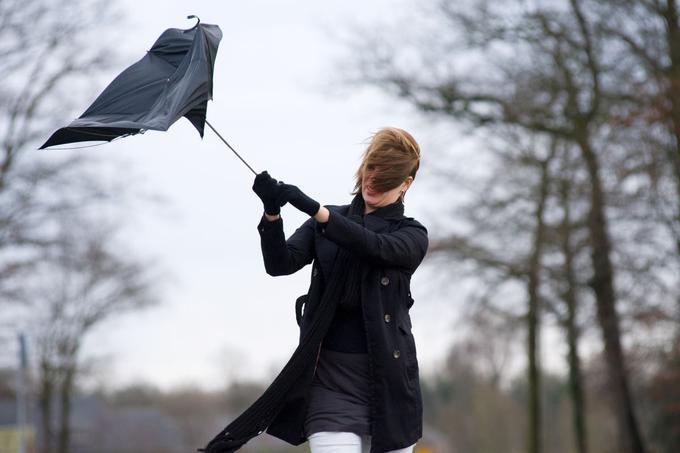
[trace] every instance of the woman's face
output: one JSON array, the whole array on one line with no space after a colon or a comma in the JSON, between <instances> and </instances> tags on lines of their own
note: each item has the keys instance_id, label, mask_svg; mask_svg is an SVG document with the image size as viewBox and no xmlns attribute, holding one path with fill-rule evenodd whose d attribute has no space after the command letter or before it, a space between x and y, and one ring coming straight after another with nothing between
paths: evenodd
<instances>
[{"instance_id":1,"label":"woman's face","mask_svg":"<svg viewBox=\"0 0 680 453\"><path fill-rule=\"evenodd\" d=\"M386 206L397 201L399 199L401 192L408 188L413 178L409 176L407 179L398 186L390 190L383 192L374 191L371 187L371 181L377 172L374 170L364 172L362 183L362 194L366 208L365 213L370 212L380 207Z\"/></svg>"}]
</instances>

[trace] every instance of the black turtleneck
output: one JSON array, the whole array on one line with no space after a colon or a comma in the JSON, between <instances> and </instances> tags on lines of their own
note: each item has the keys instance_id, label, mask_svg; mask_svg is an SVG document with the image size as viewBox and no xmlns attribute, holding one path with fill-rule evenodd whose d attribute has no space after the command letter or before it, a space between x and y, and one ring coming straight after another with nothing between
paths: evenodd
<instances>
[{"instance_id":1,"label":"black turtleneck","mask_svg":"<svg viewBox=\"0 0 680 453\"><path fill-rule=\"evenodd\" d=\"M322 344L322 347L333 351L353 353L367 353L366 337L362 312L360 304L355 308L349 309L337 308L331 324Z\"/></svg>"}]
</instances>

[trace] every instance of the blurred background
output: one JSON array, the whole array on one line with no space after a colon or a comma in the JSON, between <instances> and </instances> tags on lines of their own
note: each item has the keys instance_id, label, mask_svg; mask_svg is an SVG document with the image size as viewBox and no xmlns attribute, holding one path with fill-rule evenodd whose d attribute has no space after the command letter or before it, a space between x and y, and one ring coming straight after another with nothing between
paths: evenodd
<instances>
[{"instance_id":1,"label":"blurred background","mask_svg":"<svg viewBox=\"0 0 680 453\"><path fill-rule=\"evenodd\" d=\"M97 147L36 151L52 132L78 116L119 72L142 57L165 28L191 28L190 13L221 27L223 34L214 74L214 95L206 117L255 169L299 187L322 204L349 204L354 174L370 134L385 126L398 126L414 134L422 149L421 168L406 198L406 212L429 228L430 251L410 283L415 303L411 310L424 398L424 433L415 450L420 453L571 452L680 452L680 5L674 0L487 0L251 1L246 2L94 0L0 0L0 453L187 452L202 446L261 394L287 361L299 340L293 302L308 288L308 268L288 277L270 277L264 271L257 229L263 207L251 189L254 175L207 129L203 138L182 118L167 132L149 132ZM309 452L307 443L295 448L265 433L244 446L242 452ZM281 210L287 236L307 218L287 205Z\"/></svg>"}]
</instances>

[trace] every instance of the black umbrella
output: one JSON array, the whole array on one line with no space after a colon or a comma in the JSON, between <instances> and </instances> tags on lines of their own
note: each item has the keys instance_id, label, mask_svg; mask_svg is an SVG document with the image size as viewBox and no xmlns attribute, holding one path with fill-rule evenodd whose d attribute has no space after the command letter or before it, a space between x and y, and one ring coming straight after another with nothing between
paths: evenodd
<instances>
[{"instance_id":1,"label":"black umbrella","mask_svg":"<svg viewBox=\"0 0 680 453\"><path fill-rule=\"evenodd\" d=\"M214 63L222 33L217 25L201 23L197 16L187 16L199 20L194 27L186 30L173 28L165 30L143 58L126 69L113 80L86 111L69 125L55 131L40 149L62 144L89 141L110 141L116 138L142 133L148 130L166 131L173 123L183 116L189 120L203 138L204 124L208 125L219 137L252 171L256 173L206 120L207 101L212 99L213 75Z\"/></svg>"}]
</instances>

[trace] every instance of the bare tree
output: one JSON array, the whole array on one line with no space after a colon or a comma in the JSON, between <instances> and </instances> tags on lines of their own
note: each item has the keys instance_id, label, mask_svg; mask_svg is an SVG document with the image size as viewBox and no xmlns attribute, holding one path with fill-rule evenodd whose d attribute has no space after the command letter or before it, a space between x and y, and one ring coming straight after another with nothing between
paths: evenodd
<instances>
[{"instance_id":1,"label":"bare tree","mask_svg":"<svg viewBox=\"0 0 680 453\"><path fill-rule=\"evenodd\" d=\"M62 156L54 151L39 153L36 148L56 126L61 126L73 115L74 103L82 99L81 95L74 95L75 87L85 95L93 76L115 61L116 53L99 32L117 21L118 15L112 10L112 3L100 0L76 0L61 4L46 0L3 0L0 4L0 77L3 81L0 91L0 304L18 300L21 292L20 275L29 271L36 252L51 241L49 223L50 216L59 211L65 212L84 205L85 197L90 201L112 194L103 190L101 184L91 184L97 179L78 177L77 173L87 170L89 164L84 157Z\"/></svg>"},{"instance_id":2,"label":"bare tree","mask_svg":"<svg viewBox=\"0 0 680 453\"><path fill-rule=\"evenodd\" d=\"M156 302L154 267L121 247L116 236L118 222L109 222L110 208L118 209L130 192L130 180L106 185L102 180L100 166L84 154L64 155L58 151L36 151L39 144L58 126L62 126L75 114L76 102L80 104L95 90L88 90L100 73L116 63L118 51L114 46L120 17L114 9L116 3L103 0L75 0L59 4L50 0L2 0L0 4L0 75L4 83L0 87L0 305L18 301L12 314L3 309L2 315L33 327L33 342L37 345L38 395L44 452L64 453L69 450L71 402L78 378L85 371L81 351L83 342L94 327L118 314L142 308Z\"/></svg>"},{"instance_id":3,"label":"bare tree","mask_svg":"<svg viewBox=\"0 0 680 453\"><path fill-rule=\"evenodd\" d=\"M488 182L456 217L471 222L473 233L468 235L451 235L432 242L430 251L434 255L440 254L448 258L461 259L473 262L477 275L492 276L491 280L484 278L491 289L515 281L523 286L523 295L526 299L526 313L513 314L506 296L485 294L484 298L489 301L485 306L502 315L513 324L520 319L525 322L527 333L526 347L527 359L529 430L527 434L530 451L541 451L542 438L540 340L541 314L545 309L545 290L541 291L544 269L543 261L550 226L547 220L550 200L553 191L554 163L558 148L557 141L547 142L539 137L535 140L526 140L505 128L503 133L507 143L497 151L498 165L489 172ZM492 308L493 300L504 299L504 303Z\"/></svg>"},{"instance_id":4,"label":"bare tree","mask_svg":"<svg viewBox=\"0 0 680 453\"><path fill-rule=\"evenodd\" d=\"M638 171L646 171L653 186L658 211L674 236L678 253L680 253L680 7L676 0L643 1L621 0L608 0L601 2L591 2L591 8L599 13L601 20L597 25L599 32L608 37L619 57L617 69L627 76L621 78L620 96L622 108L618 113L617 118L639 134L646 142L645 151L646 165L640 167ZM635 145L643 144L636 140Z\"/></svg>"},{"instance_id":5,"label":"bare tree","mask_svg":"<svg viewBox=\"0 0 680 453\"><path fill-rule=\"evenodd\" d=\"M585 175L586 215L583 224L587 233L587 249L590 255L587 271L591 273L587 282L595 301L609 377L609 383L622 451L642 453L645 449L631 394L629 378L621 341L621 300L633 300L628 294L617 294L614 282L633 275L632 268L642 266L646 276L657 277L663 263L626 256L619 243L613 243L613 231L608 214L612 208L619 208L617 221L647 215L650 209L632 211L630 202L642 199L617 195L616 190L623 187L612 174L618 169L625 169L627 155L621 143L626 136L612 122L622 105L621 87L617 62L620 54L608 51L598 25L598 17L588 1L571 0L548 2L515 2L499 4L491 2L438 2L428 26L438 26L437 42L430 40L423 46L408 40L403 47L392 47L384 40L365 40L355 51L355 82L377 86L405 100L422 112L437 118L448 118L493 133L500 125L516 127L529 135L542 135L567 144L577 152L579 172ZM523 271L463 241L454 237L448 246L465 256L476 255L517 275ZM562 298L575 308L573 294ZM561 254L573 255L573 251L563 247ZM570 223L578 226L583 219L577 218ZM570 336L573 343L575 331L572 324ZM654 250L663 250L664 245L658 244Z\"/></svg>"},{"instance_id":6,"label":"bare tree","mask_svg":"<svg viewBox=\"0 0 680 453\"><path fill-rule=\"evenodd\" d=\"M31 278L26 281L31 300L27 302L26 323L32 326L32 336L37 349L37 360L39 364L38 391L44 452L66 453L69 448L71 402L78 374L83 342L94 327L119 314L147 307L157 301L154 291L154 267L137 259L122 248L116 239L113 228L89 223L81 218L75 219L69 218L62 221L57 243L46 249L43 257L33 270ZM59 411L55 415L55 404Z\"/></svg>"},{"instance_id":7,"label":"bare tree","mask_svg":"<svg viewBox=\"0 0 680 453\"><path fill-rule=\"evenodd\" d=\"M72 87L68 89L63 85L67 82L73 83L85 76L91 76L112 62L115 55L109 45L90 46L92 37L99 31L98 27L116 18L109 2L98 0L78 0L59 5L47 0L4 0L0 5L0 76L4 80L0 93L0 152L0 193L4 190L12 170L28 146L43 138L53 126L65 122L58 116L72 109Z\"/></svg>"},{"instance_id":8,"label":"bare tree","mask_svg":"<svg viewBox=\"0 0 680 453\"><path fill-rule=\"evenodd\" d=\"M586 415L584 381L579 350L579 341L581 334L578 318L579 307L583 300L579 295L580 291L585 285L580 283L576 267L578 255L585 248L574 244L575 238L578 234L578 228L573 220L572 205L572 199L579 196L575 193L574 166L570 151L566 149L562 154L561 164L559 169L562 176L557 178L557 195L562 211L562 218L558 226L559 245L563 258L558 274L556 285L561 288L558 292L560 298L566 306L566 316L557 316L561 324L565 327L568 350L569 376L568 381L570 395L573 407L573 422L575 442L579 453L587 453L589 449L586 428Z\"/></svg>"}]
</instances>

